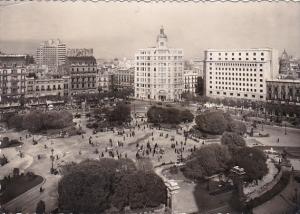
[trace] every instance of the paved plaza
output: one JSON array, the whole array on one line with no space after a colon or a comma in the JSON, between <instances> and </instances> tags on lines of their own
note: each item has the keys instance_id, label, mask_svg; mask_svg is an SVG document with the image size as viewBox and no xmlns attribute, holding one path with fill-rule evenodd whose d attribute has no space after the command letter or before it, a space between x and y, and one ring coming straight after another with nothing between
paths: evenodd
<instances>
[{"instance_id":1,"label":"paved plaza","mask_svg":"<svg viewBox=\"0 0 300 214\"><path fill-rule=\"evenodd\" d=\"M86 134L62 138L53 138L41 135L36 135L26 138L27 131L17 132L12 130L2 133L1 137L8 137L11 139L18 139L22 138L23 145L18 147L2 149L1 153L8 157L9 163L1 167L0 175L5 176L11 173L13 168L19 168L21 172L27 172L31 171L44 178L44 182L24 193L18 197L4 205L5 208L13 212L17 209L27 212L34 212L38 201L43 199L46 203L46 213L57 207L57 188L61 175L56 175L50 174L51 162L50 158L52 148L55 159L54 162L54 168L60 170L63 165L73 162L80 162L86 159L100 159L104 157L110 158L109 151L113 151L117 160L116 153L121 158L129 158L136 162L137 160L136 154L138 150L140 157L150 158L153 167L163 163L176 162L179 156L170 145L174 144L177 149L184 148L183 155L184 159L190 154L192 149L202 147L203 141L197 142L191 139L184 140L183 130L188 130L193 124L182 125L182 129L174 130L151 128L143 119L137 118L131 122L136 126L126 129L114 129L114 131L100 132L93 134L93 130L86 128L86 124L89 122L87 117L83 116L74 120L78 126L82 127ZM246 141L249 146L257 145L270 146L300 147L300 130L291 128L286 129L287 134L285 134L285 127L276 127L264 125L263 130L264 133L269 133L270 137L247 137ZM196 185L192 183L188 183L178 180L179 189L177 194L174 195L173 201L175 201L173 208L176 213L180 213L187 209L192 212L197 212L197 203L195 199L194 192ZM133 104L135 112L139 112L146 113L149 107L149 103L138 102ZM151 153L147 154L145 150L148 142L152 149L156 143L158 148L155 154ZM291 162L297 164L298 170L300 161L296 159ZM42 194L39 190L40 186L46 189ZM22 158L18 155L20 151L25 155ZM39 142L33 146L33 139ZM189 109L195 111L195 105ZM218 138L211 142L219 142ZM262 131L260 126L257 131ZM160 175L163 176L160 172L156 172ZM208 144L208 140L203 144Z\"/></svg>"}]
</instances>

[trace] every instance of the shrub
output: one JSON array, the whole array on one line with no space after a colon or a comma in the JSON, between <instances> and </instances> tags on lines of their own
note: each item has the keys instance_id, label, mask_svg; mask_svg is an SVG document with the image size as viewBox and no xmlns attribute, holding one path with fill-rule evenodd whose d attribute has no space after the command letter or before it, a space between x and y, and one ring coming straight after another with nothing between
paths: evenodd
<instances>
[{"instance_id":1,"label":"shrub","mask_svg":"<svg viewBox=\"0 0 300 214\"><path fill-rule=\"evenodd\" d=\"M239 149L237 153L233 156L233 160L234 164L244 168L246 175L245 180L251 182L251 181L260 179L265 175L268 173L268 168L266 163L267 159L266 155L260 149L248 147L244 147L244 148Z\"/></svg>"},{"instance_id":2,"label":"shrub","mask_svg":"<svg viewBox=\"0 0 300 214\"><path fill-rule=\"evenodd\" d=\"M230 122L229 121L228 127L228 131L233 132L235 132L239 134L240 135L244 135L246 133L247 129L246 124L241 121L234 120Z\"/></svg>"},{"instance_id":3,"label":"shrub","mask_svg":"<svg viewBox=\"0 0 300 214\"><path fill-rule=\"evenodd\" d=\"M228 125L232 120L229 115L226 114L221 111L205 111L197 116L195 120L197 127L199 130L210 134L221 134L226 130L228 129Z\"/></svg>"},{"instance_id":4,"label":"shrub","mask_svg":"<svg viewBox=\"0 0 300 214\"><path fill-rule=\"evenodd\" d=\"M224 132L221 139L221 143L224 145L228 146L229 151L233 153L236 153L238 149L242 148L246 146L245 140L238 134L234 132Z\"/></svg>"},{"instance_id":5,"label":"shrub","mask_svg":"<svg viewBox=\"0 0 300 214\"><path fill-rule=\"evenodd\" d=\"M72 114L66 111L54 111L44 112L38 111L34 111L28 113L24 115L16 115L10 118L9 121L9 125L12 127L19 129L26 129L30 131L31 132L36 132L45 130L50 129L57 129L64 128L71 125L72 123L73 118Z\"/></svg>"},{"instance_id":6,"label":"shrub","mask_svg":"<svg viewBox=\"0 0 300 214\"><path fill-rule=\"evenodd\" d=\"M118 104L108 115L108 121L113 122L115 122L120 125L124 123L130 122L131 120L131 110L129 105L123 104Z\"/></svg>"},{"instance_id":7,"label":"shrub","mask_svg":"<svg viewBox=\"0 0 300 214\"><path fill-rule=\"evenodd\" d=\"M169 124L178 124L182 122L192 122L194 117L192 113L188 110L184 110L182 111L178 109L174 108L166 108L162 107L152 106L148 111L147 113L148 121L152 123L158 124L162 123Z\"/></svg>"},{"instance_id":8,"label":"shrub","mask_svg":"<svg viewBox=\"0 0 300 214\"><path fill-rule=\"evenodd\" d=\"M227 147L223 145L217 144L211 144L209 145L203 146L199 149L192 153L189 157L185 165L182 169L183 174L187 177L193 179L201 180L207 176L210 176L224 171L228 169L228 164L231 159L231 157Z\"/></svg>"},{"instance_id":9,"label":"shrub","mask_svg":"<svg viewBox=\"0 0 300 214\"><path fill-rule=\"evenodd\" d=\"M58 205L61 211L65 212L88 213L103 213L105 210L110 208L111 203L111 199L120 181L123 176L136 170L134 163L128 159L122 159L117 161L112 159L108 159L104 158L99 161L91 160L84 161L78 164L73 164L68 166L67 170L64 170L64 176L60 181L58 187Z\"/></svg>"},{"instance_id":10,"label":"shrub","mask_svg":"<svg viewBox=\"0 0 300 214\"><path fill-rule=\"evenodd\" d=\"M124 175L118 185L112 198L112 204L120 210L124 210L124 207L128 206L132 209L138 209L148 207L157 207L162 204L166 204L167 198L167 189L165 185L163 180L157 175L153 172L137 171L132 173Z\"/></svg>"}]
</instances>

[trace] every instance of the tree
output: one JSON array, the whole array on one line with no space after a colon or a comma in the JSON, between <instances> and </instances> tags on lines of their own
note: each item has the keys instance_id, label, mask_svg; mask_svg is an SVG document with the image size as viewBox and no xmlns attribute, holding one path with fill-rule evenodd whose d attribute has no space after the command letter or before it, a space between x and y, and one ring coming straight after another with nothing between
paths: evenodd
<instances>
[{"instance_id":1,"label":"tree","mask_svg":"<svg viewBox=\"0 0 300 214\"><path fill-rule=\"evenodd\" d=\"M227 114L226 114L221 111L206 111L196 116L195 123L196 121L196 127L201 131L212 134L221 134L226 130L228 129L228 123L232 121L231 117Z\"/></svg>"},{"instance_id":2,"label":"tree","mask_svg":"<svg viewBox=\"0 0 300 214\"><path fill-rule=\"evenodd\" d=\"M162 123L171 124L178 124L182 122L192 122L194 117L192 113L188 110L180 110L176 108L170 107L166 108L164 107L152 106L148 111L147 113L148 121L152 123L158 124Z\"/></svg>"},{"instance_id":3,"label":"tree","mask_svg":"<svg viewBox=\"0 0 300 214\"><path fill-rule=\"evenodd\" d=\"M182 169L184 175L189 178L193 179L197 179L197 180L205 178L206 176L210 176L224 171L228 169L228 164L231 159L231 156L226 146L218 144L211 144L202 147L191 154L188 159L185 166Z\"/></svg>"},{"instance_id":4,"label":"tree","mask_svg":"<svg viewBox=\"0 0 300 214\"><path fill-rule=\"evenodd\" d=\"M44 214L45 212L46 206L44 201L42 200L41 200L37 203L36 210L36 214Z\"/></svg>"},{"instance_id":5,"label":"tree","mask_svg":"<svg viewBox=\"0 0 300 214\"><path fill-rule=\"evenodd\" d=\"M221 139L221 144L222 144L228 147L229 151L232 153L236 153L238 149L245 147L246 145L245 140L238 134L234 132L224 132Z\"/></svg>"},{"instance_id":6,"label":"tree","mask_svg":"<svg viewBox=\"0 0 300 214\"><path fill-rule=\"evenodd\" d=\"M104 158L99 161L93 160L87 160L77 164L70 165L67 170L64 171L64 176L60 181L58 187L58 205L60 210L64 212L89 213L101 213L110 208L112 195L117 187L122 177L126 174L136 170L134 163L128 159L115 160Z\"/></svg>"},{"instance_id":7,"label":"tree","mask_svg":"<svg viewBox=\"0 0 300 214\"><path fill-rule=\"evenodd\" d=\"M245 147L240 149L239 149L235 156L233 156L233 162L244 169L246 173L246 181L250 181L261 179L263 176L267 174L268 170L267 163L266 165L267 158L265 154L259 149L251 147Z\"/></svg>"},{"instance_id":8,"label":"tree","mask_svg":"<svg viewBox=\"0 0 300 214\"><path fill-rule=\"evenodd\" d=\"M235 132L240 135L244 135L246 133L247 129L246 124L241 121L233 120L228 123L228 128L227 130L231 132Z\"/></svg>"},{"instance_id":9,"label":"tree","mask_svg":"<svg viewBox=\"0 0 300 214\"><path fill-rule=\"evenodd\" d=\"M109 113L108 120L111 122L115 122L119 124L120 125L124 123L130 122L131 120L131 111L130 106L122 103L120 104L119 104Z\"/></svg>"},{"instance_id":10,"label":"tree","mask_svg":"<svg viewBox=\"0 0 300 214\"><path fill-rule=\"evenodd\" d=\"M188 110L183 110L182 112L181 110L180 116L182 121L185 122L192 122L194 118L194 115Z\"/></svg>"},{"instance_id":11,"label":"tree","mask_svg":"<svg viewBox=\"0 0 300 214\"><path fill-rule=\"evenodd\" d=\"M123 210L125 206L130 206L131 209L136 209L150 207L156 207L162 204L166 204L167 200L167 189L165 185L163 180L157 175L153 172L137 171L136 172L124 175L116 189L114 194L112 198L112 204L120 210Z\"/></svg>"}]
</instances>

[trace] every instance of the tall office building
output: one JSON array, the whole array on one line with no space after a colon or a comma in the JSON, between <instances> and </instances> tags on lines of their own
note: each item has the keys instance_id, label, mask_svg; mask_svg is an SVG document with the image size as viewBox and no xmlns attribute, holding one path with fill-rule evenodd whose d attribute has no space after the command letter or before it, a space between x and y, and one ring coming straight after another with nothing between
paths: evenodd
<instances>
[{"instance_id":1,"label":"tall office building","mask_svg":"<svg viewBox=\"0 0 300 214\"><path fill-rule=\"evenodd\" d=\"M255 100L266 100L266 81L274 79L278 77L279 71L278 52L269 48L255 48L251 49L218 50L210 49L205 51L204 69L205 81L205 88L206 96L218 98L241 98Z\"/></svg>"},{"instance_id":2,"label":"tall office building","mask_svg":"<svg viewBox=\"0 0 300 214\"><path fill-rule=\"evenodd\" d=\"M183 69L184 65L183 56L183 49L168 48L168 38L164 31L162 27L158 36L157 35L156 47L147 48L138 50L135 55L135 73L134 77L135 93L135 98L140 99L150 100L165 101L175 101L181 99L181 95L183 91Z\"/></svg>"},{"instance_id":3,"label":"tall office building","mask_svg":"<svg viewBox=\"0 0 300 214\"><path fill-rule=\"evenodd\" d=\"M36 57L36 63L41 66L41 65L45 65L48 67L49 71L56 71L58 66L62 65L65 63L66 57L66 44L63 43L58 39L54 40L51 40L45 41L41 43L39 48L37 48Z\"/></svg>"}]
</instances>

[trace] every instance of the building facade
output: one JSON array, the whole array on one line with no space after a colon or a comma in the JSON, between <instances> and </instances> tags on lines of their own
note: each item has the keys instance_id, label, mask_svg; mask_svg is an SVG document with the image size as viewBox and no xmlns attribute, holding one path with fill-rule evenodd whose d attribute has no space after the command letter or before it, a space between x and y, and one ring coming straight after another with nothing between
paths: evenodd
<instances>
[{"instance_id":1,"label":"building facade","mask_svg":"<svg viewBox=\"0 0 300 214\"><path fill-rule=\"evenodd\" d=\"M34 79L34 77L29 77L27 78L26 79L26 97L31 98L29 97L34 97L38 98L41 97L58 96L60 97L64 96L64 80L61 78L50 78L52 77L39 79Z\"/></svg>"},{"instance_id":2,"label":"building facade","mask_svg":"<svg viewBox=\"0 0 300 214\"><path fill-rule=\"evenodd\" d=\"M198 82L198 78L200 77L196 70L192 70L194 69L190 70L184 70L184 92L188 92L194 94L195 94L197 88Z\"/></svg>"},{"instance_id":3,"label":"building facade","mask_svg":"<svg viewBox=\"0 0 300 214\"><path fill-rule=\"evenodd\" d=\"M71 78L70 87L70 94L68 95L73 95L87 93L96 93L97 91L97 78L96 80L97 74L97 67L96 60L93 56L90 56L86 57L67 57L66 61L66 65L67 73L70 77Z\"/></svg>"},{"instance_id":4,"label":"building facade","mask_svg":"<svg viewBox=\"0 0 300 214\"><path fill-rule=\"evenodd\" d=\"M26 82L25 78L27 73L26 70L26 56L24 55L0 55L0 89L1 101L5 98L19 98L24 95L25 95L26 89Z\"/></svg>"},{"instance_id":5,"label":"building facade","mask_svg":"<svg viewBox=\"0 0 300 214\"><path fill-rule=\"evenodd\" d=\"M205 51L204 71L205 87L205 93L207 97L224 98L240 98L254 100L259 100L263 101L266 100L266 81L277 78L279 74L278 52L269 48L254 48L252 49L219 50L211 49Z\"/></svg>"},{"instance_id":6,"label":"building facade","mask_svg":"<svg viewBox=\"0 0 300 214\"><path fill-rule=\"evenodd\" d=\"M113 82L115 83L118 88L133 88L134 86L134 68L129 69L125 69L126 68L122 69L116 69L116 70L113 74L113 78L114 78Z\"/></svg>"},{"instance_id":7,"label":"building facade","mask_svg":"<svg viewBox=\"0 0 300 214\"><path fill-rule=\"evenodd\" d=\"M67 57L80 57L93 56L93 49L91 48L89 49L83 48L81 49L68 49L67 52Z\"/></svg>"},{"instance_id":8,"label":"building facade","mask_svg":"<svg viewBox=\"0 0 300 214\"><path fill-rule=\"evenodd\" d=\"M43 66L41 65L46 65L50 71L56 71L58 67L59 66L64 64L66 59L66 44L62 43L59 39L55 40L51 40L45 41L41 43L39 48L37 48L35 61L38 65Z\"/></svg>"},{"instance_id":9,"label":"building facade","mask_svg":"<svg viewBox=\"0 0 300 214\"><path fill-rule=\"evenodd\" d=\"M283 104L283 103L288 104L295 104L300 105L300 80L299 80L277 79L275 80L270 80L266 82L267 88L267 101L272 101Z\"/></svg>"},{"instance_id":10,"label":"building facade","mask_svg":"<svg viewBox=\"0 0 300 214\"><path fill-rule=\"evenodd\" d=\"M284 50L279 60L279 72L282 78L291 79L296 79L300 78L300 60L295 59L286 52L286 50Z\"/></svg>"},{"instance_id":11,"label":"building facade","mask_svg":"<svg viewBox=\"0 0 300 214\"><path fill-rule=\"evenodd\" d=\"M134 84L135 98L140 99L150 100L165 101L175 101L181 99L181 95L183 91L183 69L184 65L183 56L183 49L168 48L168 40L167 36L164 32L163 28L160 29L160 34L157 36L156 47L143 49L138 50L135 55L135 65Z\"/></svg>"}]
</instances>

